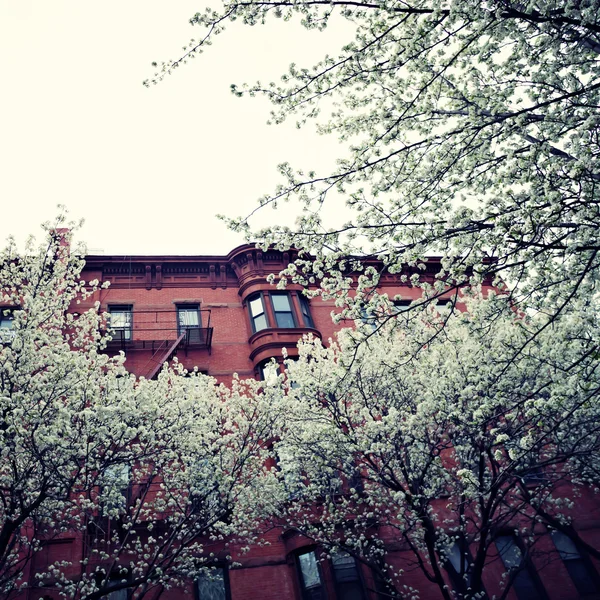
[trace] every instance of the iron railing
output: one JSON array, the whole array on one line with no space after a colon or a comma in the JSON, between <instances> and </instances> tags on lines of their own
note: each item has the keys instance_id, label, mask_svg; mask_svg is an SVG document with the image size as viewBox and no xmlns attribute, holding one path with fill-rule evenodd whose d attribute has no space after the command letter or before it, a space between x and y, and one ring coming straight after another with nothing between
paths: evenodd
<instances>
[{"instance_id":1,"label":"iron railing","mask_svg":"<svg viewBox=\"0 0 600 600\"><path fill-rule=\"evenodd\" d=\"M213 329L210 324L211 311L207 309L198 310L198 325L183 325L178 322L178 310L133 310L131 323L126 326L108 327L107 332L111 339L108 343L107 350L146 350L154 352L177 341L184 334L177 347L184 350L193 349L211 349Z\"/></svg>"}]
</instances>

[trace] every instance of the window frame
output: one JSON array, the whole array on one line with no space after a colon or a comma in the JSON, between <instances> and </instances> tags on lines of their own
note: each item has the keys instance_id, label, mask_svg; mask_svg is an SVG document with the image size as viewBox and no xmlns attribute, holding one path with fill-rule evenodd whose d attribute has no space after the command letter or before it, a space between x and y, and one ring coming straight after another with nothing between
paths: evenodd
<instances>
[{"instance_id":1,"label":"window frame","mask_svg":"<svg viewBox=\"0 0 600 600\"><path fill-rule=\"evenodd\" d=\"M202 321L200 307L199 303L176 303L178 335L182 334L184 330L186 331L190 329L202 329ZM180 316L186 313L195 313L197 318L197 325L188 325L182 324Z\"/></svg>"},{"instance_id":2,"label":"window frame","mask_svg":"<svg viewBox=\"0 0 600 600\"><path fill-rule=\"evenodd\" d=\"M296 317L292 298L289 292L269 292L269 297L270 301L276 328L291 329L298 328L298 322ZM274 298L276 297L287 299L289 310L285 311L280 311L276 310ZM278 314L291 315L292 326L283 325L279 325Z\"/></svg>"},{"instance_id":3,"label":"window frame","mask_svg":"<svg viewBox=\"0 0 600 600\"><path fill-rule=\"evenodd\" d=\"M314 600L314 596L310 595L309 588L306 587L304 576L301 563L301 556L312 554L315 560L319 582L318 590L320 594L319 599L322 600L327 600L327 590L322 566L317 554L317 549L313 547L308 549L304 548L294 554L296 570L300 587L302 600Z\"/></svg>"},{"instance_id":4,"label":"window frame","mask_svg":"<svg viewBox=\"0 0 600 600\"><path fill-rule=\"evenodd\" d=\"M262 361L257 365L259 380L268 384L270 379L266 378L271 376L278 377L281 373L282 365L276 361L275 362L273 358L269 358ZM269 374L269 368L272 368L272 372Z\"/></svg>"},{"instance_id":5,"label":"window frame","mask_svg":"<svg viewBox=\"0 0 600 600\"><path fill-rule=\"evenodd\" d=\"M185 333L186 335L186 343L195 343L202 342L204 337L202 333L202 317L200 307L200 303L176 303L177 325L177 337L178 337ZM195 325L188 325L182 324L181 315L186 314L194 314L197 322Z\"/></svg>"},{"instance_id":6,"label":"window frame","mask_svg":"<svg viewBox=\"0 0 600 600\"><path fill-rule=\"evenodd\" d=\"M229 566L225 563L219 562L210 566L206 565L209 569L220 570L223 575L223 587L225 595L225 600L231 600L231 594L229 574ZM201 577L199 576L194 579L193 586L193 594L195 600L204 600L200 594L199 584Z\"/></svg>"},{"instance_id":7,"label":"window frame","mask_svg":"<svg viewBox=\"0 0 600 600\"><path fill-rule=\"evenodd\" d=\"M14 338L16 334L14 319L14 313L17 308L9 306L5 306L0 308L0 344L10 344ZM3 326L3 323L9 323L8 327Z\"/></svg>"},{"instance_id":8,"label":"window frame","mask_svg":"<svg viewBox=\"0 0 600 600\"><path fill-rule=\"evenodd\" d=\"M247 297L246 301L252 332L253 333L257 333L260 331L271 328L270 319L266 307L264 292L257 292ZM256 315L253 315L252 308L252 302L259 299L262 307L262 312ZM256 320L262 316L264 316L265 323L264 327L257 328L256 324Z\"/></svg>"},{"instance_id":9,"label":"window frame","mask_svg":"<svg viewBox=\"0 0 600 600\"><path fill-rule=\"evenodd\" d=\"M360 564L353 555L343 550L338 550L335 554L341 555L344 554L351 558L353 562L357 578L352 581L356 581L360 591L363 600L367 600L366 588ZM338 577L338 573L341 569L336 569L333 555L330 556L329 563L332 573L332 574L336 595L336 600L344 600L344 596L341 590L343 585L348 582L340 581Z\"/></svg>"},{"instance_id":10,"label":"window frame","mask_svg":"<svg viewBox=\"0 0 600 600\"><path fill-rule=\"evenodd\" d=\"M303 323L305 327L311 328L315 329L315 325L310 310L310 303L308 299L302 294L298 294L298 298L300 307L300 311Z\"/></svg>"},{"instance_id":11,"label":"window frame","mask_svg":"<svg viewBox=\"0 0 600 600\"><path fill-rule=\"evenodd\" d=\"M332 554L331 551L326 551L330 556L324 559L325 551L319 546L311 546L298 549L294 554L294 561L302 600L344 600L349 590L344 591L344 585L353 583L353 587L358 586L362 600L369 598L369 591L365 583L363 571L360 562L348 552L341 549ZM319 584L307 589L302 568L301 557L312 553L316 566L319 580ZM345 555L352 559L353 567L356 577L352 579L344 579L339 576L342 569L335 567L334 554ZM315 590L311 594L310 590Z\"/></svg>"},{"instance_id":12,"label":"window frame","mask_svg":"<svg viewBox=\"0 0 600 600\"><path fill-rule=\"evenodd\" d=\"M448 549L452 550L455 546L459 553L462 569L465 573L461 573L461 570L457 570L450 558L450 553L446 554L446 559L442 562L443 566L447 573L452 584L453 589L459 594L466 595L471 585L473 556L470 551L468 543L461 534ZM483 599L489 598L482 582L483 594Z\"/></svg>"},{"instance_id":13,"label":"window frame","mask_svg":"<svg viewBox=\"0 0 600 600\"><path fill-rule=\"evenodd\" d=\"M122 485L115 486L115 490L122 496L118 499L103 499L101 508L109 510L118 509L119 511L123 509L127 510L132 501L133 491L133 470L131 464L127 463L117 463L107 466L104 472L102 484L99 489L100 494L104 494L109 486L114 483Z\"/></svg>"},{"instance_id":14,"label":"window frame","mask_svg":"<svg viewBox=\"0 0 600 600\"><path fill-rule=\"evenodd\" d=\"M518 579L526 578L530 579L532 586L537 593L539 600L548 600L548 595L530 558L527 554L524 554L522 546L519 539L512 533L501 533L494 538L494 542L499 556L509 576L509 584L512 589L519 600L535 600L529 595L525 596L523 590L519 591ZM505 557L505 551L509 544L518 551L520 558L520 563L516 566L507 565L507 560ZM500 539L510 540L503 548L499 543Z\"/></svg>"},{"instance_id":15,"label":"window frame","mask_svg":"<svg viewBox=\"0 0 600 600\"><path fill-rule=\"evenodd\" d=\"M588 556L580 551L568 535L556 530L551 532L551 538L555 548L559 555L569 575L578 594L583 598L597 595L600 590L600 579L597 572ZM594 588L593 592L582 587L581 574L576 574L572 565L580 565L589 581ZM558 547L560 543L556 541L561 539L568 545L572 545L575 552L572 550Z\"/></svg>"},{"instance_id":16,"label":"window frame","mask_svg":"<svg viewBox=\"0 0 600 600\"><path fill-rule=\"evenodd\" d=\"M112 336L112 332L123 332L123 335L119 335L115 341L115 337L113 334L113 341L126 342L130 342L133 338L134 312L132 304L115 304L113 305L108 305L109 321L108 328ZM113 318L113 313L118 314L128 315L125 326L114 326L112 322Z\"/></svg>"}]
</instances>

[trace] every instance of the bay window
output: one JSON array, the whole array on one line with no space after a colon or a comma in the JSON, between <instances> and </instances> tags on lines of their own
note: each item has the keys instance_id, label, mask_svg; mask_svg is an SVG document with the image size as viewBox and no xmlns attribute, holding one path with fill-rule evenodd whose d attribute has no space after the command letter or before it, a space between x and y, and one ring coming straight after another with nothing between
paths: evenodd
<instances>
[{"instance_id":1,"label":"bay window","mask_svg":"<svg viewBox=\"0 0 600 600\"><path fill-rule=\"evenodd\" d=\"M298 295L299 307L295 304L292 294L285 292L260 292L250 295L247 302L253 334L267 328L280 328L291 329L301 327L314 328L314 323L311 316L308 299Z\"/></svg>"},{"instance_id":2,"label":"bay window","mask_svg":"<svg viewBox=\"0 0 600 600\"><path fill-rule=\"evenodd\" d=\"M270 293L276 324L276 326L280 328L292 328L296 327L291 301L291 299L288 293Z\"/></svg>"},{"instance_id":3,"label":"bay window","mask_svg":"<svg viewBox=\"0 0 600 600\"><path fill-rule=\"evenodd\" d=\"M302 315L303 320L306 327L314 328L314 323L312 317L310 313L309 302L307 298L301 295L300 294L299 298Z\"/></svg>"},{"instance_id":4,"label":"bay window","mask_svg":"<svg viewBox=\"0 0 600 600\"><path fill-rule=\"evenodd\" d=\"M252 328L255 333L269 327L262 294L261 293L251 296L248 303Z\"/></svg>"}]
</instances>

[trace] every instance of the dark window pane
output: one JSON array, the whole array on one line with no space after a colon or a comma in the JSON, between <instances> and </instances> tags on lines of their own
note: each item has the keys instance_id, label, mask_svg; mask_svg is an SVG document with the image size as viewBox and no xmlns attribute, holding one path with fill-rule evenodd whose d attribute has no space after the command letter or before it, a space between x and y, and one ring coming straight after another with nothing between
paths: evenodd
<instances>
[{"instance_id":1,"label":"dark window pane","mask_svg":"<svg viewBox=\"0 0 600 600\"><path fill-rule=\"evenodd\" d=\"M300 297L300 303L305 327L314 327L314 323L310 314L309 304L307 299L301 296Z\"/></svg>"},{"instance_id":2,"label":"dark window pane","mask_svg":"<svg viewBox=\"0 0 600 600\"><path fill-rule=\"evenodd\" d=\"M202 573L196 581L196 584L199 600L226 600L226 592L224 570L221 568L217 568Z\"/></svg>"},{"instance_id":3,"label":"dark window pane","mask_svg":"<svg viewBox=\"0 0 600 600\"><path fill-rule=\"evenodd\" d=\"M520 548L516 544L511 536L499 536L496 540L496 546L506 569L508 570L519 567L521 565L522 555Z\"/></svg>"},{"instance_id":4,"label":"dark window pane","mask_svg":"<svg viewBox=\"0 0 600 600\"><path fill-rule=\"evenodd\" d=\"M575 585L577 590L581 596L596 595L598 591L598 587L587 566L581 558L576 560L565 561L565 565L569 574Z\"/></svg>"},{"instance_id":5,"label":"dark window pane","mask_svg":"<svg viewBox=\"0 0 600 600\"><path fill-rule=\"evenodd\" d=\"M363 591L362 584L355 559L346 552L337 552L332 555L332 562L338 593L338 600L363 600L364 596Z\"/></svg>"},{"instance_id":6,"label":"dark window pane","mask_svg":"<svg viewBox=\"0 0 600 600\"><path fill-rule=\"evenodd\" d=\"M544 598L539 591L531 575L527 569L518 572L513 583L513 587L519 600L541 600Z\"/></svg>"},{"instance_id":7,"label":"dark window pane","mask_svg":"<svg viewBox=\"0 0 600 600\"><path fill-rule=\"evenodd\" d=\"M364 594L363 596L362 586L360 582L346 582L348 583L338 584L338 600L364 600Z\"/></svg>"},{"instance_id":8,"label":"dark window pane","mask_svg":"<svg viewBox=\"0 0 600 600\"><path fill-rule=\"evenodd\" d=\"M398 314L402 312L406 311L410 308L411 302L410 300L402 300L398 301L394 301L393 303L392 314Z\"/></svg>"},{"instance_id":9,"label":"dark window pane","mask_svg":"<svg viewBox=\"0 0 600 600\"><path fill-rule=\"evenodd\" d=\"M277 377L279 374L279 365L270 360L263 363L259 366L259 369L261 380L267 382L265 383L270 383L277 379Z\"/></svg>"},{"instance_id":10,"label":"dark window pane","mask_svg":"<svg viewBox=\"0 0 600 600\"><path fill-rule=\"evenodd\" d=\"M565 565L570 576L574 583L579 594L583 596L596 594L598 590L592 568L581 555L572 541L568 536L555 530L551 535L554 543Z\"/></svg>"},{"instance_id":11,"label":"dark window pane","mask_svg":"<svg viewBox=\"0 0 600 600\"><path fill-rule=\"evenodd\" d=\"M541 590L534 578L531 565L525 564L522 569L523 556L521 551L516 542L512 536L499 536L496 540L496 545L505 567L509 572L515 570L513 585L515 592L520 600L543 600L546 596Z\"/></svg>"},{"instance_id":12,"label":"dark window pane","mask_svg":"<svg viewBox=\"0 0 600 600\"><path fill-rule=\"evenodd\" d=\"M290 313L276 313L277 326L283 328L294 328L295 326L292 314Z\"/></svg>"},{"instance_id":13,"label":"dark window pane","mask_svg":"<svg viewBox=\"0 0 600 600\"><path fill-rule=\"evenodd\" d=\"M446 566L453 582L454 587L459 591L465 591L471 584L471 578L469 566L470 558L469 554L461 549L465 545L455 542L449 550L447 558L448 562Z\"/></svg>"}]
</instances>

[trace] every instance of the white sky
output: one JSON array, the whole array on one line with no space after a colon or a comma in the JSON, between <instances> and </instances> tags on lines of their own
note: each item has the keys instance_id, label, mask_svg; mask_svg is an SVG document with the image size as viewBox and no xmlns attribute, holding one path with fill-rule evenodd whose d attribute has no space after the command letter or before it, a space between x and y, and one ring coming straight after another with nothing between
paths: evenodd
<instances>
[{"instance_id":1,"label":"white sky","mask_svg":"<svg viewBox=\"0 0 600 600\"><path fill-rule=\"evenodd\" d=\"M248 213L255 206L257 198L271 191L277 182L276 164L285 160L303 168L327 167L338 152L337 140L320 137L311 129L297 130L292 123L267 127L270 105L265 99L234 98L228 89L231 83L277 80L291 61L309 67L328 50L333 55L351 36L350 29L322 33L305 31L298 23L275 22L273 27L230 26L205 53L157 86L147 89L141 83L155 72L149 63L179 57L181 46L201 32L187 21L207 0L106 0L92 3L88 0L0 0L0 241L12 233L21 241L30 233L39 234L39 223L55 216L57 203L67 204L72 217L87 221L80 235L91 253L146 254L223 254L244 241L215 219L217 212L235 216ZM284 223L289 210L284 207L268 216Z\"/></svg>"}]
</instances>

